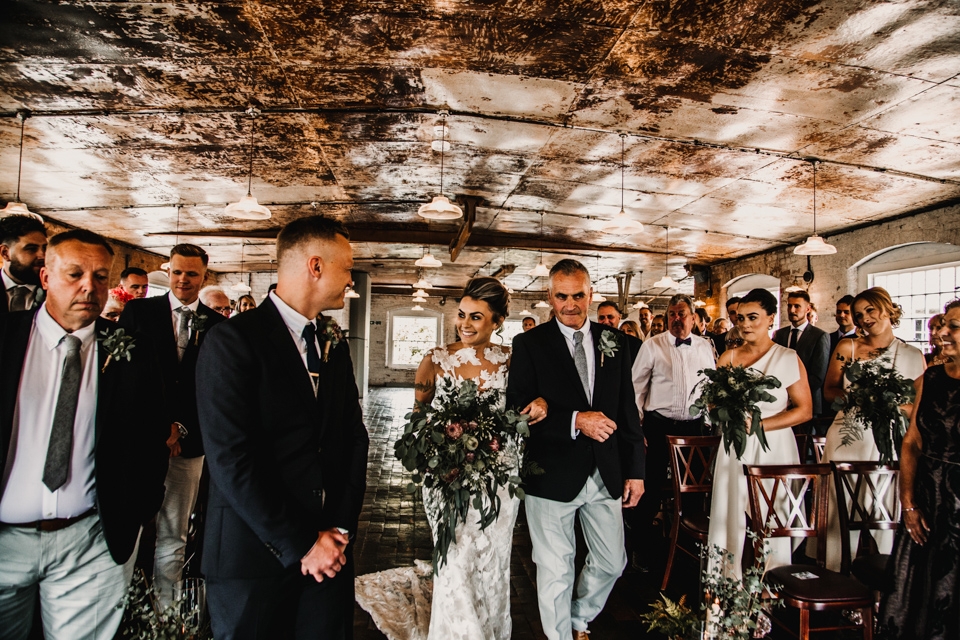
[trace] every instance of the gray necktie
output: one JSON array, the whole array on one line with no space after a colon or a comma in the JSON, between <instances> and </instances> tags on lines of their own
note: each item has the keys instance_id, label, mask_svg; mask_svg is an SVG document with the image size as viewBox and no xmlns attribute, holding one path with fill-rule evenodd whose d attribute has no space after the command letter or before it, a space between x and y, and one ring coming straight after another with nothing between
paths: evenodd
<instances>
[{"instance_id":1,"label":"gray necktie","mask_svg":"<svg viewBox=\"0 0 960 640\"><path fill-rule=\"evenodd\" d=\"M80 352L81 340L73 335L65 335L62 340L67 349L62 371L61 383L59 389L47 454L42 478L43 482L51 492L55 491L66 482L72 450L74 424L82 376Z\"/></svg>"},{"instance_id":2,"label":"gray necktie","mask_svg":"<svg viewBox=\"0 0 960 640\"><path fill-rule=\"evenodd\" d=\"M20 285L11 288L11 294L9 308L10 312L26 310L26 298L30 291L28 287Z\"/></svg>"},{"instance_id":3,"label":"gray necktie","mask_svg":"<svg viewBox=\"0 0 960 640\"><path fill-rule=\"evenodd\" d=\"M180 317L178 327L177 338L178 360L181 360L189 344L190 332L190 322L193 316L193 311L188 307L184 306L176 310Z\"/></svg>"},{"instance_id":4,"label":"gray necktie","mask_svg":"<svg viewBox=\"0 0 960 640\"><path fill-rule=\"evenodd\" d=\"M574 357L575 365L588 400L590 401L592 395L589 380L589 375L587 362L585 352L583 345L583 333L579 331L574 331Z\"/></svg>"}]
</instances>

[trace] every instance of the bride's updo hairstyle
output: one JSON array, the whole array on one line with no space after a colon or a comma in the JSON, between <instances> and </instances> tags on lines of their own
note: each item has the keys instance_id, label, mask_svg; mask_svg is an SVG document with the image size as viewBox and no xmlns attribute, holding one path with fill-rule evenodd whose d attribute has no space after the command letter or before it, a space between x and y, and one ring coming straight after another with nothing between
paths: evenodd
<instances>
[{"instance_id":1,"label":"bride's updo hairstyle","mask_svg":"<svg viewBox=\"0 0 960 640\"><path fill-rule=\"evenodd\" d=\"M509 294L503 284L495 278L489 277L478 277L470 280L464 288L462 296L487 303L493 314L493 320L499 327L509 312Z\"/></svg>"},{"instance_id":2,"label":"bride's updo hairstyle","mask_svg":"<svg viewBox=\"0 0 960 640\"><path fill-rule=\"evenodd\" d=\"M759 288L755 288L740 298L739 304L755 303L759 304L764 311L770 316L774 316L777 311L777 298L766 289Z\"/></svg>"},{"instance_id":3,"label":"bride's updo hairstyle","mask_svg":"<svg viewBox=\"0 0 960 640\"><path fill-rule=\"evenodd\" d=\"M858 302L862 301L873 307L881 310L887 314L893 327L898 327L901 319L902 311L901 307L897 304L893 302L888 292L883 287L873 287L859 293L854 299L850 306L851 310ZM859 329L859 323L854 315L854 323Z\"/></svg>"}]
</instances>

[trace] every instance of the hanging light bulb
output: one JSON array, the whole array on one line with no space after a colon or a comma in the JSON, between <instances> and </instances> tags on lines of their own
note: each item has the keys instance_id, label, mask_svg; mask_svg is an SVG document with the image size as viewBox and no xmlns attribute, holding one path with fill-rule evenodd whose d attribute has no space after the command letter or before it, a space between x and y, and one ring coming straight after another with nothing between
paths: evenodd
<instances>
[{"instance_id":1,"label":"hanging light bulb","mask_svg":"<svg viewBox=\"0 0 960 640\"><path fill-rule=\"evenodd\" d=\"M43 223L43 218L39 215L29 210L26 204L20 201L20 190L22 170L24 131L25 120L30 116L29 111L22 110L17 112L17 119L20 121L21 127L17 181L16 199L7 203L5 207L0 211L0 218L15 215L29 216Z\"/></svg>"},{"instance_id":2,"label":"hanging light bulb","mask_svg":"<svg viewBox=\"0 0 960 640\"><path fill-rule=\"evenodd\" d=\"M444 153L447 147L445 136L447 131L445 123L446 112L441 112L443 119L437 128L440 132L441 138L439 148L441 159L440 186L439 195L433 197L431 202L420 206L417 214L429 220L452 220L461 218L464 214L460 207L451 203L449 199L443 195Z\"/></svg>"},{"instance_id":3,"label":"hanging light bulb","mask_svg":"<svg viewBox=\"0 0 960 640\"><path fill-rule=\"evenodd\" d=\"M819 163L816 159L812 161L813 169L813 234L803 243L794 248L794 254L801 255L831 255L837 252L836 247L825 242L825 240L816 233L816 186L817 168Z\"/></svg>"},{"instance_id":4,"label":"hanging light bulb","mask_svg":"<svg viewBox=\"0 0 960 640\"><path fill-rule=\"evenodd\" d=\"M549 276L549 270L543 263L543 258L542 254L543 248L543 213L541 210L540 215L540 238L539 261L537 266L528 272L531 277L545 277Z\"/></svg>"},{"instance_id":5,"label":"hanging light bulb","mask_svg":"<svg viewBox=\"0 0 960 640\"><path fill-rule=\"evenodd\" d=\"M680 285L667 274L668 267L669 253L669 225L666 228L666 241L665 264L665 269L664 276L654 283L652 287L666 289L677 289Z\"/></svg>"},{"instance_id":6,"label":"hanging light bulb","mask_svg":"<svg viewBox=\"0 0 960 640\"><path fill-rule=\"evenodd\" d=\"M347 299L360 298L360 295L351 287L347 287L345 290L344 298Z\"/></svg>"},{"instance_id":7,"label":"hanging light bulb","mask_svg":"<svg viewBox=\"0 0 960 640\"><path fill-rule=\"evenodd\" d=\"M602 232L618 235L632 235L643 231L643 225L639 222L631 218L626 214L624 204L624 193L625 189L624 174L625 168L624 141L627 134L620 134L621 142L621 165L620 169L621 175L621 210L614 218L608 221L601 226Z\"/></svg>"},{"instance_id":8,"label":"hanging light bulb","mask_svg":"<svg viewBox=\"0 0 960 640\"><path fill-rule=\"evenodd\" d=\"M248 193L237 202L226 205L224 212L228 216L241 219L256 220L265 220L271 217L270 209L258 203L257 199L251 195L254 148L254 140L255 118L260 114L259 110L251 106L246 112L251 118L248 177Z\"/></svg>"}]
</instances>

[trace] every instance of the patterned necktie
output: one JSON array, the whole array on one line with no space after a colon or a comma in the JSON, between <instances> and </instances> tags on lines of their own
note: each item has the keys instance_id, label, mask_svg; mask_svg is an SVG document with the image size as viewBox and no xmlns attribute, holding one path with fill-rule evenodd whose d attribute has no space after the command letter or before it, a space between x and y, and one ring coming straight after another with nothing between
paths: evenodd
<instances>
[{"instance_id":1,"label":"patterned necktie","mask_svg":"<svg viewBox=\"0 0 960 640\"><path fill-rule=\"evenodd\" d=\"M63 365L62 374L43 474L42 481L52 493L66 482L72 450L74 424L82 376L80 352L81 340L73 335L65 335L62 340L67 350Z\"/></svg>"},{"instance_id":2,"label":"patterned necktie","mask_svg":"<svg viewBox=\"0 0 960 640\"><path fill-rule=\"evenodd\" d=\"M791 331L788 347L795 350L798 341L799 329L793 328Z\"/></svg>"},{"instance_id":3,"label":"patterned necktie","mask_svg":"<svg viewBox=\"0 0 960 640\"><path fill-rule=\"evenodd\" d=\"M590 400L592 395L589 382L589 376L587 362L585 352L583 345L583 333L579 331L575 331L573 335L574 339L574 357L575 365L588 400Z\"/></svg>"},{"instance_id":4,"label":"patterned necktie","mask_svg":"<svg viewBox=\"0 0 960 640\"><path fill-rule=\"evenodd\" d=\"M189 344L190 334L190 328L191 320L194 314L192 310L187 306L183 306L175 311L180 315L177 336L178 360L182 359Z\"/></svg>"},{"instance_id":5,"label":"patterned necktie","mask_svg":"<svg viewBox=\"0 0 960 640\"><path fill-rule=\"evenodd\" d=\"M21 286L15 286L10 289L11 293L9 308L10 312L26 310L26 298L30 291L28 287L20 285Z\"/></svg>"},{"instance_id":6,"label":"patterned necktie","mask_svg":"<svg viewBox=\"0 0 960 640\"><path fill-rule=\"evenodd\" d=\"M306 343L307 367L316 392L319 382L319 378L321 366L321 361L317 347L316 340L316 326L313 322L306 324L303 330L301 336Z\"/></svg>"}]
</instances>

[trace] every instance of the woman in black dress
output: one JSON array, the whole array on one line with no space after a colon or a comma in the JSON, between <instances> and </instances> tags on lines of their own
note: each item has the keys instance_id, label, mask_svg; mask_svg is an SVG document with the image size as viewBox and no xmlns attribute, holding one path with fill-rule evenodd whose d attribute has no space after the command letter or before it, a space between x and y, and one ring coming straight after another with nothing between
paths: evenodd
<instances>
[{"instance_id":1,"label":"woman in black dress","mask_svg":"<svg viewBox=\"0 0 960 640\"><path fill-rule=\"evenodd\" d=\"M937 640L960 639L960 478L960 299L947 304L940 331L946 363L926 370L900 457L900 485L903 520L897 534L891 565L894 588L881 605L881 624L889 638Z\"/></svg>"}]
</instances>

